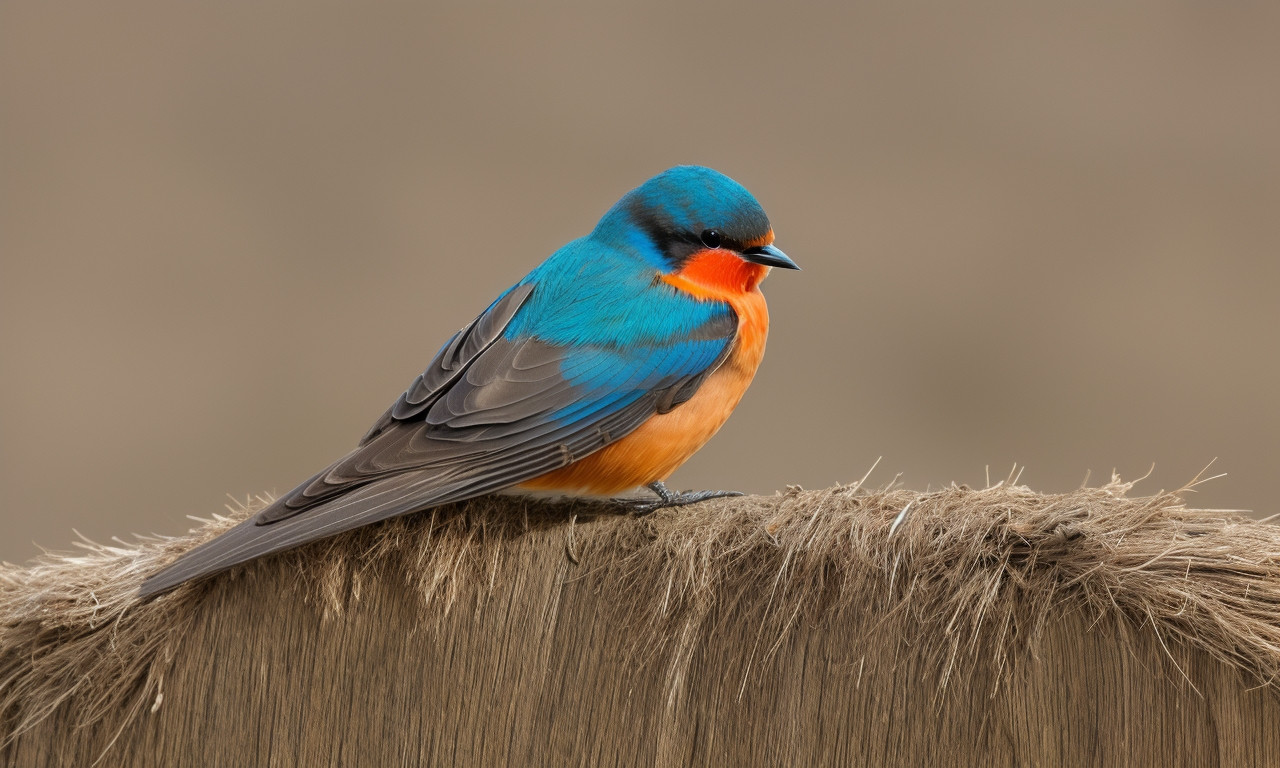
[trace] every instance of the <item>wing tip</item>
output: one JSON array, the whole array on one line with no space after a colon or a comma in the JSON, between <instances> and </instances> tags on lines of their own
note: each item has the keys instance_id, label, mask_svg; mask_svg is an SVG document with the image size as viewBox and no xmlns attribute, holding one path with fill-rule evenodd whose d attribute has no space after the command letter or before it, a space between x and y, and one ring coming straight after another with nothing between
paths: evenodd
<instances>
[{"instance_id":1,"label":"wing tip","mask_svg":"<svg viewBox=\"0 0 1280 768\"><path fill-rule=\"evenodd\" d=\"M174 560L152 573L143 580L136 594L139 601L146 601L175 589L185 583L217 572L222 569L210 569L200 562L201 558L191 556L202 551L202 545L181 554Z\"/></svg>"},{"instance_id":2,"label":"wing tip","mask_svg":"<svg viewBox=\"0 0 1280 768\"><path fill-rule=\"evenodd\" d=\"M146 601L175 589L183 584L211 573L192 572L188 564L184 562L186 556L180 556L177 560L162 568L144 579L138 589L136 596L140 601Z\"/></svg>"},{"instance_id":3,"label":"wing tip","mask_svg":"<svg viewBox=\"0 0 1280 768\"><path fill-rule=\"evenodd\" d=\"M245 546L258 537L257 515L253 515L223 533L188 550L144 579L138 590L139 599L146 600L172 590L187 582L219 574L258 555L254 552L244 555Z\"/></svg>"}]
</instances>

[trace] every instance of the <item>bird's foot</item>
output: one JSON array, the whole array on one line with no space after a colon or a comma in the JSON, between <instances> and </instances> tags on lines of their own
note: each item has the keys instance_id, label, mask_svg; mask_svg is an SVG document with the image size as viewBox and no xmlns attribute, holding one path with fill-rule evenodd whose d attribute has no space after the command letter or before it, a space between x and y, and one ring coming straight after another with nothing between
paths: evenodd
<instances>
[{"instance_id":1,"label":"bird's foot","mask_svg":"<svg viewBox=\"0 0 1280 768\"><path fill-rule=\"evenodd\" d=\"M656 481L645 486L659 496L658 500L648 501L629 499L618 499L619 502L629 507L633 514L640 516L649 514L659 509L683 506L715 498L742 496L742 492L713 490L676 492L671 490L661 481Z\"/></svg>"}]
</instances>

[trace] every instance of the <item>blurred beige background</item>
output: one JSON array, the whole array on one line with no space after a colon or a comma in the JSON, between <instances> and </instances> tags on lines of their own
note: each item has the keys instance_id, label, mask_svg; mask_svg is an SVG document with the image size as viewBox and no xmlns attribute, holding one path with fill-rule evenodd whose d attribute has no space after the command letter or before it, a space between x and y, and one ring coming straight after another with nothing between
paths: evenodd
<instances>
[{"instance_id":1,"label":"blurred beige background","mask_svg":"<svg viewBox=\"0 0 1280 768\"><path fill-rule=\"evenodd\" d=\"M286 490L350 448L452 332L561 243L585 233L620 194L673 163L707 163L739 179L758 195L803 272L775 274L765 285L775 323L768 356L753 389L725 430L674 479L681 487L732 487L755 492L856 480L882 455L873 484L901 475L914 488L1003 477L1015 461L1027 465L1022 481L1048 492L1156 467L1141 491L1181 485L1212 459L1230 476L1207 485L1194 502L1270 514L1280 431L1276 329L1280 318L1280 23L1274 6L1186 2L1113 9L1113 3L956 8L913 4L557 6L536 11L453 4L24 3L0 5L0 463L2 559L24 561L44 546L65 550L76 529L98 541L133 532L179 533L233 495Z\"/></svg>"}]
</instances>

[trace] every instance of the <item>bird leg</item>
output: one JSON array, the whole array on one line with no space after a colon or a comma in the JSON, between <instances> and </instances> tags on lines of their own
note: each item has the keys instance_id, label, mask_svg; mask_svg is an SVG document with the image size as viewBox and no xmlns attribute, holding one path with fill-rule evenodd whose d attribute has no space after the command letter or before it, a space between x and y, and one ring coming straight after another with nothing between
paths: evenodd
<instances>
[{"instance_id":1,"label":"bird leg","mask_svg":"<svg viewBox=\"0 0 1280 768\"><path fill-rule=\"evenodd\" d=\"M655 501L629 500L619 500L626 504L637 515L646 515L659 509L683 506L715 498L742 496L742 492L711 490L678 492L672 491L661 481L655 481L644 486L660 497Z\"/></svg>"}]
</instances>

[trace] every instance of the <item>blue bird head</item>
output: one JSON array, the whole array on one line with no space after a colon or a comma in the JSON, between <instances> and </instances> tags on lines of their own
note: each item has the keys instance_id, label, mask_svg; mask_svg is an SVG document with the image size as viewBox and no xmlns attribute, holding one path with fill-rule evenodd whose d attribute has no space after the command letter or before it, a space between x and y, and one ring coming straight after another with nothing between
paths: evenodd
<instances>
[{"instance_id":1,"label":"blue bird head","mask_svg":"<svg viewBox=\"0 0 1280 768\"><path fill-rule=\"evenodd\" d=\"M662 272L678 272L693 254L711 248L731 249L746 261L773 267L796 269L800 268L780 250L772 245L773 235L769 220L760 204L740 183L712 169L699 166L677 166L653 177L621 198L603 217L590 236L639 255Z\"/></svg>"}]
</instances>

